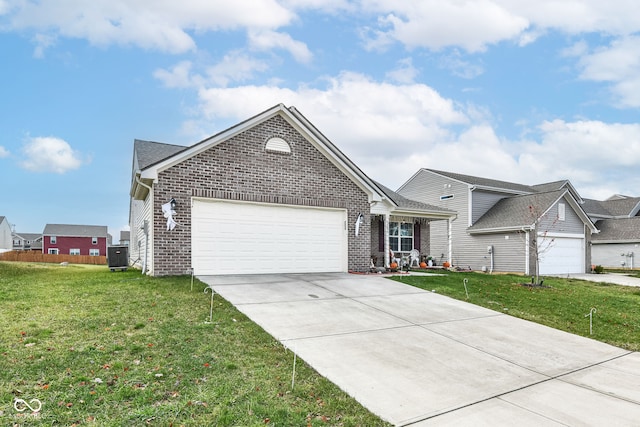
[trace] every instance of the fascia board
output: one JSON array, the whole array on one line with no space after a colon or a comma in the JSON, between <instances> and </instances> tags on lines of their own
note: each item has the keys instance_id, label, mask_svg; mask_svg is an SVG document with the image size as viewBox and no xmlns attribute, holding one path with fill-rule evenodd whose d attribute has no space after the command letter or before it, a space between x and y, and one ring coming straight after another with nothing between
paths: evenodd
<instances>
[{"instance_id":1,"label":"fascia board","mask_svg":"<svg viewBox=\"0 0 640 427\"><path fill-rule=\"evenodd\" d=\"M422 211L407 209L395 209L390 212L391 215L406 216L410 216L424 218L440 219L444 219L457 218L457 213L448 213L437 211Z\"/></svg>"},{"instance_id":2,"label":"fascia board","mask_svg":"<svg viewBox=\"0 0 640 427\"><path fill-rule=\"evenodd\" d=\"M532 225L529 226L519 226L497 227L490 228L475 230L468 230L467 232L472 235L479 234L494 234L504 232L532 231L536 228Z\"/></svg>"}]
</instances>

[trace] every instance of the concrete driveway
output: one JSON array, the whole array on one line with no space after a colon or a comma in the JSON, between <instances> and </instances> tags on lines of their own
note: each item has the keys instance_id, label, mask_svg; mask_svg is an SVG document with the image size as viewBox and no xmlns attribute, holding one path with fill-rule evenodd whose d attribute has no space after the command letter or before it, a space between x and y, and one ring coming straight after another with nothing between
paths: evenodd
<instances>
[{"instance_id":1,"label":"concrete driveway","mask_svg":"<svg viewBox=\"0 0 640 427\"><path fill-rule=\"evenodd\" d=\"M209 276L199 278L327 378L336 384L380 417L398 426L460 425L579 426L640 426L640 353L635 353L546 327L376 276L337 274Z\"/></svg>"}]
</instances>

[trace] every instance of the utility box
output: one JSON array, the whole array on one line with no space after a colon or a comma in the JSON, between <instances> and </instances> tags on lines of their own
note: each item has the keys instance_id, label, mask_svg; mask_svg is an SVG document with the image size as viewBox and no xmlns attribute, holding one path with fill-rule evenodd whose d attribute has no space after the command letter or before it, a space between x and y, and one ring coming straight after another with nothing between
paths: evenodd
<instances>
[{"instance_id":1,"label":"utility box","mask_svg":"<svg viewBox=\"0 0 640 427\"><path fill-rule=\"evenodd\" d=\"M113 273L117 269L119 269L122 271L126 271L128 267L128 246L111 246L107 248L107 258L108 266Z\"/></svg>"}]
</instances>

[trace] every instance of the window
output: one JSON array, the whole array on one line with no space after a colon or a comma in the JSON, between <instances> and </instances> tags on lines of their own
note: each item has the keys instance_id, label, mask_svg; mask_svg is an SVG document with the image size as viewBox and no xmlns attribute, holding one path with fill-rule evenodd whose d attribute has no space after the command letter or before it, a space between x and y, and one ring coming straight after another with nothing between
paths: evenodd
<instances>
[{"instance_id":1,"label":"window","mask_svg":"<svg viewBox=\"0 0 640 427\"><path fill-rule=\"evenodd\" d=\"M565 204L563 203L559 203L558 206L558 220L563 221L565 220L565 209L566 211Z\"/></svg>"},{"instance_id":2,"label":"window","mask_svg":"<svg viewBox=\"0 0 640 427\"><path fill-rule=\"evenodd\" d=\"M48 254L58 255L59 254L59 250L56 248L49 248L48 250Z\"/></svg>"},{"instance_id":3,"label":"window","mask_svg":"<svg viewBox=\"0 0 640 427\"><path fill-rule=\"evenodd\" d=\"M57 243L57 239L56 236L50 236L50 242L51 244L55 244Z\"/></svg>"},{"instance_id":4,"label":"window","mask_svg":"<svg viewBox=\"0 0 640 427\"><path fill-rule=\"evenodd\" d=\"M265 150L269 152L274 152L278 153L291 154L291 148L289 144L282 138L278 137L272 137L266 142L265 146Z\"/></svg>"},{"instance_id":5,"label":"window","mask_svg":"<svg viewBox=\"0 0 640 427\"><path fill-rule=\"evenodd\" d=\"M452 199L454 198L454 195L452 194L447 194L449 195L444 195L440 196L440 200L442 201Z\"/></svg>"},{"instance_id":6,"label":"window","mask_svg":"<svg viewBox=\"0 0 640 427\"><path fill-rule=\"evenodd\" d=\"M97 245L98 243L98 238L96 237L92 237L92 243L93 245Z\"/></svg>"},{"instance_id":7,"label":"window","mask_svg":"<svg viewBox=\"0 0 640 427\"><path fill-rule=\"evenodd\" d=\"M78 248L72 248L71 250L70 248L69 254L72 255L80 255L80 249Z\"/></svg>"},{"instance_id":8,"label":"window","mask_svg":"<svg viewBox=\"0 0 640 427\"><path fill-rule=\"evenodd\" d=\"M413 223L397 222L390 222L389 229L389 234L390 249L394 252L409 252L414 249L413 236L413 230L414 226Z\"/></svg>"},{"instance_id":9,"label":"window","mask_svg":"<svg viewBox=\"0 0 640 427\"><path fill-rule=\"evenodd\" d=\"M92 256L99 256L100 254L100 250L98 249L90 249L89 251L89 255Z\"/></svg>"}]
</instances>

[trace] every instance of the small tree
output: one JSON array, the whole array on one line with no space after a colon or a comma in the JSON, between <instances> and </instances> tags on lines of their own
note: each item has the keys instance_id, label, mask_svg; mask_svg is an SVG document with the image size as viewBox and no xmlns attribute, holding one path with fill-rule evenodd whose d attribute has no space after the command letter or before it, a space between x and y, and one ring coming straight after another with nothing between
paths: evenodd
<instances>
[{"instance_id":1,"label":"small tree","mask_svg":"<svg viewBox=\"0 0 640 427\"><path fill-rule=\"evenodd\" d=\"M541 225L549 214L548 210L538 203L528 205L529 217L532 225L531 228L532 235L526 243L534 257L535 267L535 284L538 285L541 283L539 274L541 258L552 248L555 238L549 236L550 229L551 231L560 219L557 213L553 220L545 225L544 230L539 231Z\"/></svg>"}]
</instances>

